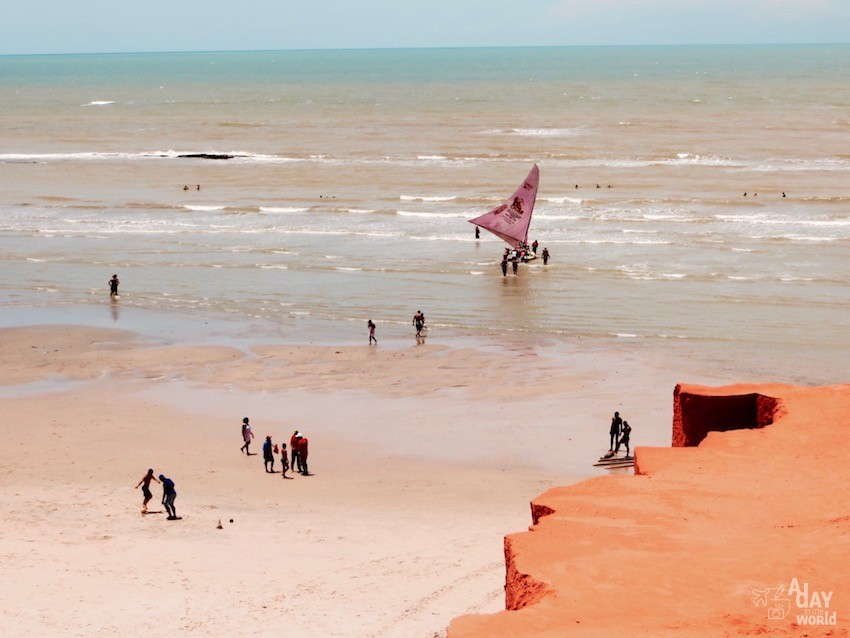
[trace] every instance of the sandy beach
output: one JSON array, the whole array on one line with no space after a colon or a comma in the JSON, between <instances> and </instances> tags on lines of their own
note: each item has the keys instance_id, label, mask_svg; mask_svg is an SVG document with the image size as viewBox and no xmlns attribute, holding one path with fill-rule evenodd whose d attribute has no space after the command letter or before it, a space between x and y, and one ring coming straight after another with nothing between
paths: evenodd
<instances>
[{"instance_id":1,"label":"sandy beach","mask_svg":"<svg viewBox=\"0 0 850 638\"><path fill-rule=\"evenodd\" d=\"M218 635L265 636L285 631L290 636L434 636L459 614L502 610L504 577L503 534L527 526L529 500L546 489L600 474L589 462L606 444L607 419L615 408L634 416L635 440L669 445L670 401L676 366L612 357L588 350L532 349L493 344L396 342L381 346L175 345L124 331L75 326L34 326L2 330L4 438L0 544L8 586L1 595L6 636ZM297 428L310 438L310 477L283 478L263 471L262 455L247 457L239 451L241 419L250 417L256 436L254 453L267 434L280 443ZM140 514L141 491L133 488L149 467L175 480L179 521L166 521L164 513ZM151 511L160 512L161 487L155 484Z\"/></svg>"}]
</instances>

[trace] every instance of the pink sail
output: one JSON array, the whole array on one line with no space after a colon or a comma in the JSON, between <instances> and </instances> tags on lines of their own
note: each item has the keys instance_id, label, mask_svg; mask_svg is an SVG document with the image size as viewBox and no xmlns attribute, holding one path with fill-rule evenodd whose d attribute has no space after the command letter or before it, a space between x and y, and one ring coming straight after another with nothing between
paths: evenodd
<instances>
[{"instance_id":1,"label":"pink sail","mask_svg":"<svg viewBox=\"0 0 850 638\"><path fill-rule=\"evenodd\" d=\"M516 249L520 243L527 245L528 230L537 193L539 180L539 170L536 163L523 183L505 203L501 204L487 213L468 221L487 230L499 237Z\"/></svg>"}]
</instances>

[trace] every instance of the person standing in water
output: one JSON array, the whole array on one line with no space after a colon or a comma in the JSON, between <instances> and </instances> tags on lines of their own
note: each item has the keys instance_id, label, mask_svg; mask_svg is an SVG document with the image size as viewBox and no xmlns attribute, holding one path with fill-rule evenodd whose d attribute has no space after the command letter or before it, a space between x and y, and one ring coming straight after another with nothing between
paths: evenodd
<instances>
[{"instance_id":1,"label":"person standing in water","mask_svg":"<svg viewBox=\"0 0 850 638\"><path fill-rule=\"evenodd\" d=\"M477 226L475 226L475 239L480 239L480 228Z\"/></svg>"},{"instance_id":2,"label":"person standing in water","mask_svg":"<svg viewBox=\"0 0 850 638\"><path fill-rule=\"evenodd\" d=\"M414 314L412 322L416 329L416 337L421 337L421 332L425 324L425 318L423 313L419 310Z\"/></svg>"},{"instance_id":3,"label":"person standing in water","mask_svg":"<svg viewBox=\"0 0 850 638\"><path fill-rule=\"evenodd\" d=\"M118 278L117 274L113 274L112 278L108 282L110 290L110 296L114 297L118 296L118 287L120 282Z\"/></svg>"},{"instance_id":4,"label":"person standing in water","mask_svg":"<svg viewBox=\"0 0 850 638\"><path fill-rule=\"evenodd\" d=\"M504 255L502 258L501 264L500 264L503 275L503 277L506 276L507 272L508 264L507 255Z\"/></svg>"},{"instance_id":5,"label":"person standing in water","mask_svg":"<svg viewBox=\"0 0 850 638\"><path fill-rule=\"evenodd\" d=\"M544 266L548 264L549 257L549 253L548 249L544 247L543 251L542 252L542 257Z\"/></svg>"},{"instance_id":6,"label":"person standing in water","mask_svg":"<svg viewBox=\"0 0 850 638\"><path fill-rule=\"evenodd\" d=\"M153 481L159 483L159 480L154 477L154 469L149 469L136 486L136 488L142 486L143 496L143 504L141 510L142 515L147 513L147 504L152 498L152 493L150 490L150 482Z\"/></svg>"},{"instance_id":7,"label":"person standing in water","mask_svg":"<svg viewBox=\"0 0 850 638\"><path fill-rule=\"evenodd\" d=\"M376 327L370 318L367 323L367 325L369 332L369 344L371 345L373 341L377 346L377 340L375 336L375 329Z\"/></svg>"}]
</instances>

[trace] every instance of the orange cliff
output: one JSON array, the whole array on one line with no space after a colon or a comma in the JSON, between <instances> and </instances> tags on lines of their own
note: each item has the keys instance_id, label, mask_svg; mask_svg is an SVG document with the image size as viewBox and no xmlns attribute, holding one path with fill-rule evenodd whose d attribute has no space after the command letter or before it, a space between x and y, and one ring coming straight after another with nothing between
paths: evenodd
<instances>
[{"instance_id":1,"label":"orange cliff","mask_svg":"<svg viewBox=\"0 0 850 638\"><path fill-rule=\"evenodd\" d=\"M554 636L703 637L767 635L776 636L848 636L850 631L850 459L847 449L850 430L850 385L806 388L782 385L739 385L717 388L682 385L674 391L673 448L636 448L635 475L605 476L548 491L531 502L532 523L527 532L506 536L506 611L495 614L462 616L449 625L448 638L507 636Z\"/></svg>"}]
</instances>

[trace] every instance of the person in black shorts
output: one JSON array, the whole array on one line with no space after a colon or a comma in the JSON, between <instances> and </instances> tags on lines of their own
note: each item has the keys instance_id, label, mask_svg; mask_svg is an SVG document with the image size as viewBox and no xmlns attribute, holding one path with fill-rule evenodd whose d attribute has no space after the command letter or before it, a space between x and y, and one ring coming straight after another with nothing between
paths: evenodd
<instances>
[{"instance_id":1,"label":"person in black shorts","mask_svg":"<svg viewBox=\"0 0 850 638\"><path fill-rule=\"evenodd\" d=\"M110 296L118 296L118 287L120 282L118 278L117 274L114 274L108 282L110 289Z\"/></svg>"},{"instance_id":2,"label":"person in black shorts","mask_svg":"<svg viewBox=\"0 0 850 638\"><path fill-rule=\"evenodd\" d=\"M425 318L423 313L419 309L413 317L413 324L416 329L416 337L420 337L423 328L425 323Z\"/></svg>"},{"instance_id":3,"label":"person in black shorts","mask_svg":"<svg viewBox=\"0 0 850 638\"><path fill-rule=\"evenodd\" d=\"M147 504L153 496L150 490L150 482L153 481L159 482L153 475L154 469L149 469L139 482L136 487L142 486L143 496L143 504L141 510L142 514L147 513Z\"/></svg>"}]
</instances>

